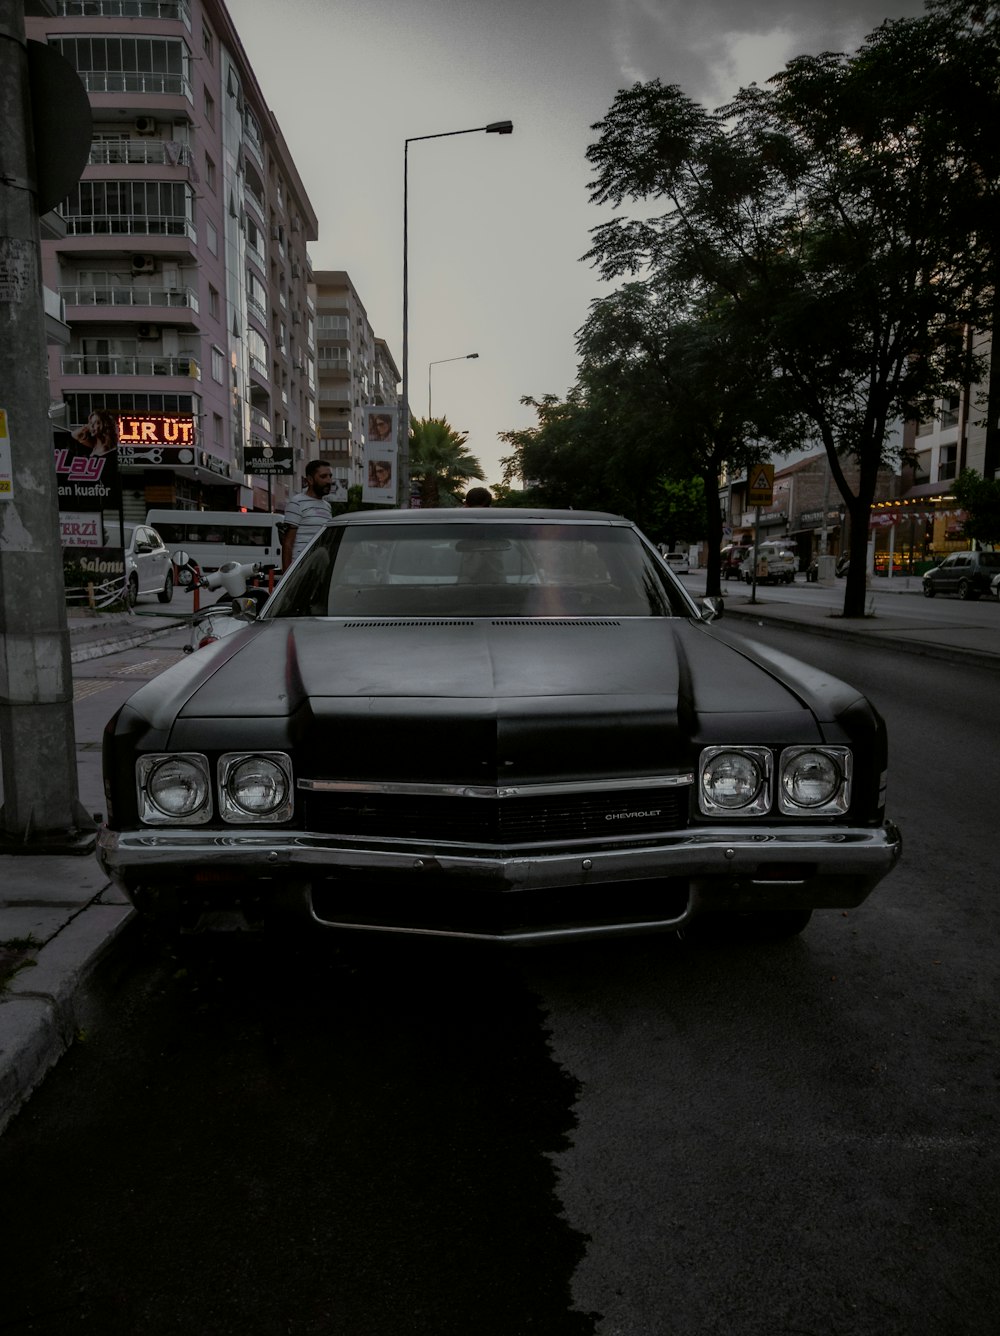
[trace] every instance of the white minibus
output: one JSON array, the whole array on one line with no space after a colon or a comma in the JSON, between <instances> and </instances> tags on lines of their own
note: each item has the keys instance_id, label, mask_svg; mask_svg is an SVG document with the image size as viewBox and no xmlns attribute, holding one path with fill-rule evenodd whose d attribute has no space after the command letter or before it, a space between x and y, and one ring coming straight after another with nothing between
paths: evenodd
<instances>
[{"instance_id":1,"label":"white minibus","mask_svg":"<svg viewBox=\"0 0 1000 1336\"><path fill-rule=\"evenodd\" d=\"M216 570L227 562L254 563L281 568L281 544L277 526L283 517L272 513L258 512L231 512L161 509L149 509L145 522L157 531L171 554L183 549L204 571Z\"/></svg>"}]
</instances>

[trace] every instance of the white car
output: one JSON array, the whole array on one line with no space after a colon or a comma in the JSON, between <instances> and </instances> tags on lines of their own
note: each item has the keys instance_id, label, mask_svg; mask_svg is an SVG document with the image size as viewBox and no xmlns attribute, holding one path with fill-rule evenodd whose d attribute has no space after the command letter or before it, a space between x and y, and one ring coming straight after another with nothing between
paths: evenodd
<instances>
[{"instance_id":1,"label":"white car","mask_svg":"<svg viewBox=\"0 0 1000 1336\"><path fill-rule=\"evenodd\" d=\"M169 603L173 597L174 583L173 565L170 554L156 530L145 524L125 523L124 530L125 540L122 546L119 524L113 523L106 524L106 546L114 548L124 546L125 570L125 598L129 607L133 607L140 596L155 594L161 603Z\"/></svg>"},{"instance_id":2,"label":"white car","mask_svg":"<svg viewBox=\"0 0 1000 1336\"><path fill-rule=\"evenodd\" d=\"M768 541L759 544L756 554L757 560L756 579L758 583L793 583L798 565L797 557L794 551L786 542ZM750 549L740 566L740 578L749 585L754 582L754 548Z\"/></svg>"},{"instance_id":3,"label":"white car","mask_svg":"<svg viewBox=\"0 0 1000 1336\"><path fill-rule=\"evenodd\" d=\"M667 565L677 574L688 574L690 571L688 554L677 551L663 551L661 547L661 553Z\"/></svg>"}]
</instances>

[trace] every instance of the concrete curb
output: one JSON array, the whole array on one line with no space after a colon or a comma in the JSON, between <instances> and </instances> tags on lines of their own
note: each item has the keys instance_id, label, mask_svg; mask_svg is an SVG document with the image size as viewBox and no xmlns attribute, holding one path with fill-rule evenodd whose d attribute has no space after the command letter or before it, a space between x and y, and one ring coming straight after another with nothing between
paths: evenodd
<instances>
[{"instance_id":1,"label":"concrete curb","mask_svg":"<svg viewBox=\"0 0 1000 1336\"><path fill-rule=\"evenodd\" d=\"M899 634L881 634L877 631L869 631L865 625L836 626L834 617L829 619L829 623L769 612L757 606L727 607L723 619L734 617L807 632L827 638L865 643L884 649L903 652L952 663L959 657L964 661L995 669L1000 668L1000 654L964 647L950 647L919 639L907 640Z\"/></svg>"},{"instance_id":2,"label":"concrete curb","mask_svg":"<svg viewBox=\"0 0 1000 1336\"><path fill-rule=\"evenodd\" d=\"M102 657L122 650L139 646L153 639L177 630L177 624L169 626L150 628L137 631L130 635L122 636L109 636L76 645L71 642L71 663L79 663Z\"/></svg>"},{"instance_id":3,"label":"concrete curb","mask_svg":"<svg viewBox=\"0 0 1000 1336\"><path fill-rule=\"evenodd\" d=\"M85 1018L88 1003L87 988L94 974L135 914L129 905L92 903L75 916L38 952L35 964L18 971L0 997L0 1134L74 1040Z\"/></svg>"}]
</instances>

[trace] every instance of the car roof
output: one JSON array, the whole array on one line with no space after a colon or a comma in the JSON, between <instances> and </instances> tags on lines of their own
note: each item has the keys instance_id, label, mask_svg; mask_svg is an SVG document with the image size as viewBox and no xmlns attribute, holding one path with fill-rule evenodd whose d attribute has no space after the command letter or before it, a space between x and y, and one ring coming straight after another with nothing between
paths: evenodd
<instances>
[{"instance_id":1,"label":"car roof","mask_svg":"<svg viewBox=\"0 0 1000 1336\"><path fill-rule=\"evenodd\" d=\"M391 509L345 513L332 519L330 523L338 525L393 524L455 524L480 523L499 524L524 521L558 523L598 523L634 527L629 519L607 513L568 509L556 509L501 507L443 507L435 508Z\"/></svg>"}]
</instances>

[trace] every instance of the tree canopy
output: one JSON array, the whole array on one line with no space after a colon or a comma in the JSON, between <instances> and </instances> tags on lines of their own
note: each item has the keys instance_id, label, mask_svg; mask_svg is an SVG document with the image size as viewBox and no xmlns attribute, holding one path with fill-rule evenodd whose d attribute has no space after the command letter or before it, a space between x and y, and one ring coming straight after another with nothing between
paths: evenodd
<instances>
[{"instance_id":1,"label":"tree canopy","mask_svg":"<svg viewBox=\"0 0 1000 1336\"><path fill-rule=\"evenodd\" d=\"M422 507L453 506L461 504L461 495L470 479L484 479L485 474L480 462L467 448L467 435L451 427L445 418L412 419L410 433L410 476L420 484L421 503Z\"/></svg>"},{"instance_id":2,"label":"tree canopy","mask_svg":"<svg viewBox=\"0 0 1000 1336\"><path fill-rule=\"evenodd\" d=\"M641 522L649 517L655 479L698 475L711 495L723 471L793 443L821 440L851 522L851 564L845 592L844 615L864 616L865 548L878 471L899 455L899 421L928 419L938 399L954 393L978 371L968 354L966 331L991 329L995 299L1000 41L998 6L966 0L931 0L923 17L885 22L852 54L825 53L793 59L764 86L744 87L726 107L710 112L677 88L654 80L618 92L587 153L594 172L591 201L615 212L594 228L587 257L618 291L594 303L579 337L579 382L566 401L533 400L541 419L535 430L504 435L547 495L600 495ZM705 509L711 553L719 546L712 528L714 501Z\"/></svg>"}]
</instances>

